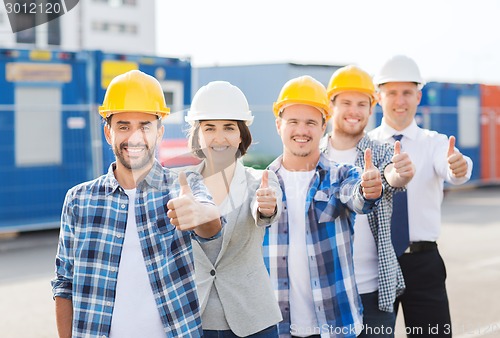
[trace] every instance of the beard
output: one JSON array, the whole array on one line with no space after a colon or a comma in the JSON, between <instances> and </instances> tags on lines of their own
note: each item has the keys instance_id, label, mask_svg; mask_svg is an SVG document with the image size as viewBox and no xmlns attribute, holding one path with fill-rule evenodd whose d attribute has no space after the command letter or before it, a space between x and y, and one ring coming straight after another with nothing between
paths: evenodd
<instances>
[{"instance_id":1,"label":"beard","mask_svg":"<svg viewBox=\"0 0 500 338\"><path fill-rule=\"evenodd\" d=\"M310 148L310 146L306 146L305 149L301 149L299 144L298 146L293 140L293 138L298 137L304 138L309 140L312 141L312 137L304 135L292 135L290 138L291 145L290 148L290 152L293 156L300 157L307 157L313 152Z\"/></svg>"},{"instance_id":2,"label":"beard","mask_svg":"<svg viewBox=\"0 0 500 338\"><path fill-rule=\"evenodd\" d=\"M155 156L155 147L150 148L147 144L131 144L127 142L122 142L119 146L115 146L114 151L116 157L119 162L126 168L130 170L135 170L144 168L152 163ZM130 158L127 160L123 154L124 148L129 147L144 147L145 149L144 153L141 158L130 160Z\"/></svg>"},{"instance_id":3,"label":"beard","mask_svg":"<svg viewBox=\"0 0 500 338\"><path fill-rule=\"evenodd\" d=\"M308 157L311 153L311 151L292 151L294 150L291 151L292 155L299 157Z\"/></svg>"},{"instance_id":4,"label":"beard","mask_svg":"<svg viewBox=\"0 0 500 338\"><path fill-rule=\"evenodd\" d=\"M336 127L334 130L335 134L339 136L348 137L354 139L356 139L364 135L364 132L366 125L362 127L352 128L351 129L343 127Z\"/></svg>"}]
</instances>

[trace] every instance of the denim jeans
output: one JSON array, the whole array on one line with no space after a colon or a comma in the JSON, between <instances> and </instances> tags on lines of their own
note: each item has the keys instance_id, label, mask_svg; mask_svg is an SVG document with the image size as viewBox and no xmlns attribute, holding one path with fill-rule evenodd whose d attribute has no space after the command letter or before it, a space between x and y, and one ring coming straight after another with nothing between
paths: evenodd
<instances>
[{"instance_id":1,"label":"denim jeans","mask_svg":"<svg viewBox=\"0 0 500 338\"><path fill-rule=\"evenodd\" d=\"M230 330L203 330L203 338L240 338L236 335ZM277 338L278 334L277 325L273 325L263 330L246 337L261 338Z\"/></svg>"},{"instance_id":2,"label":"denim jeans","mask_svg":"<svg viewBox=\"0 0 500 338\"><path fill-rule=\"evenodd\" d=\"M363 317L363 331L357 338L394 338L395 322L396 319L395 312L390 313L379 310L378 305L378 291L366 294L361 294L362 303L364 308Z\"/></svg>"}]
</instances>

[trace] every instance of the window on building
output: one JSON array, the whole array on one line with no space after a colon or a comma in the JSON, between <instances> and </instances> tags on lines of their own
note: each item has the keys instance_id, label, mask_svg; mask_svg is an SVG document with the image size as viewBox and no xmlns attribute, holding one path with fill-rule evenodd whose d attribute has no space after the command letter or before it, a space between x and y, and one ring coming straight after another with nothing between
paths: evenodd
<instances>
[{"instance_id":1,"label":"window on building","mask_svg":"<svg viewBox=\"0 0 500 338\"><path fill-rule=\"evenodd\" d=\"M94 21L92 24L92 28L94 31L114 33L117 34L128 34L132 35L137 34L138 30L137 25L133 24L113 23Z\"/></svg>"},{"instance_id":2,"label":"window on building","mask_svg":"<svg viewBox=\"0 0 500 338\"><path fill-rule=\"evenodd\" d=\"M35 44L41 41L37 41L36 28L37 24L47 25L48 41L45 41L50 45L60 45L61 39L60 21L58 18L62 13L52 10L53 11L31 13L31 10L24 14L23 10L13 16L15 17L17 27L28 27L30 28L17 32L16 33L16 43L24 43ZM63 8L54 6L61 6L61 0L49 0L45 1L53 6L44 6L43 8ZM22 7L19 8L26 8L30 9L33 2L29 0L16 0Z\"/></svg>"},{"instance_id":3,"label":"window on building","mask_svg":"<svg viewBox=\"0 0 500 338\"><path fill-rule=\"evenodd\" d=\"M60 18L59 20L60 13L50 12L52 13L47 13L47 19L52 21L49 21L47 26L48 32L48 44L51 45L60 45L61 43L61 39ZM56 3L60 3L60 0L50 0L49 2L53 4Z\"/></svg>"},{"instance_id":4,"label":"window on building","mask_svg":"<svg viewBox=\"0 0 500 338\"><path fill-rule=\"evenodd\" d=\"M137 0L92 0L95 2L100 3L107 4L111 6L117 7L124 6L136 6L137 4Z\"/></svg>"},{"instance_id":5,"label":"window on building","mask_svg":"<svg viewBox=\"0 0 500 338\"><path fill-rule=\"evenodd\" d=\"M25 27L29 29L22 30L16 33L16 43L28 43L32 44L36 43L36 29L34 28L36 25L36 14L27 12L20 11L14 15L16 23L16 27ZM29 8L30 2L29 0L17 0L16 3L20 4L20 8Z\"/></svg>"},{"instance_id":6,"label":"window on building","mask_svg":"<svg viewBox=\"0 0 500 338\"><path fill-rule=\"evenodd\" d=\"M62 100L61 89L57 87L40 87L23 86L15 88L15 116L16 120L15 127L15 154L16 166L22 167L31 166L58 165L62 163L62 111L61 104Z\"/></svg>"}]
</instances>

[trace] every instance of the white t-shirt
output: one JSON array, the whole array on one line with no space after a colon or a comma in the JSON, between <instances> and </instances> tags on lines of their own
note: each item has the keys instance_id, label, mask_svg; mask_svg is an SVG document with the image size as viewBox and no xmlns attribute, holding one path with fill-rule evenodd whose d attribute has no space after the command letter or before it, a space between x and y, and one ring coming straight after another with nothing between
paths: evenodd
<instances>
[{"instance_id":1,"label":"white t-shirt","mask_svg":"<svg viewBox=\"0 0 500 338\"><path fill-rule=\"evenodd\" d=\"M135 207L136 189L133 189L125 191L129 198L129 206L126 229L118 273L115 299L110 332L110 338L134 338L138 337L159 338L165 338L165 333L158 309L153 294L146 268L139 239L135 217Z\"/></svg>"},{"instance_id":2,"label":"white t-shirt","mask_svg":"<svg viewBox=\"0 0 500 338\"><path fill-rule=\"evenodd\" d=\"M315 171L289 171L281 166L279 173L283 179L287 204L289 231L288 274L289 274L290 288L289 296L291 323L293 329L292 334L296 336L306 336L310 335L311 330L318 327L316 316L312 291L310 283L310 271L308 261L308 256L306 238L306 209L305 211L306 197L310 183Z\"/></svg>"},{"instance_id":3,"label":"white t-shirt","mask_svg":"<svg viewBox=\"0 0 500 338\"><path fill-rule=\"evenodd\" d=\"M353 257L356 282L360 294L370 293L378 290L378 254L374 238L370 228L367 215L361 215L357 214L355 218L354 229ZM328 142L328 158L336 162L354 165L358 155L356 147L346 150L338 150L332 147L330 142Z\"/></svg>"}]
</instances>

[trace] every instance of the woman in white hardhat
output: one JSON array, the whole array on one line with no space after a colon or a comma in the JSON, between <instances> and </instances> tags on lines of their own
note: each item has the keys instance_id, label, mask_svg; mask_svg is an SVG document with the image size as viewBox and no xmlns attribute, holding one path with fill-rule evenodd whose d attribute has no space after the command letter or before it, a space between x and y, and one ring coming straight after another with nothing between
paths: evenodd
<instances>
[{"instance_id":1,"label":"woman in white hardhat","mask_svg":"<svg viewBox=\"0 0 500 338\"><path fill-rule=\"evenodd\" d=\"M225 81L213 81L199 89L195 95L186 119L191 126L189 134L189 144L192 152L203 161L193 169L202 174L205 183L226 222L222 237L209 242L195 243L193 247L197 288L200 300L204 337L219 337L220 332L225 337L278 337L276 325L282 318L262 256L262 244L265 227L276 221L281 213L282 193L276 176L273 172L257 170L245 167L240 159L246 152L252 140L248 126L252 123L253 118L245 96L239 88Z\"/></svg>"}]
</instances>

